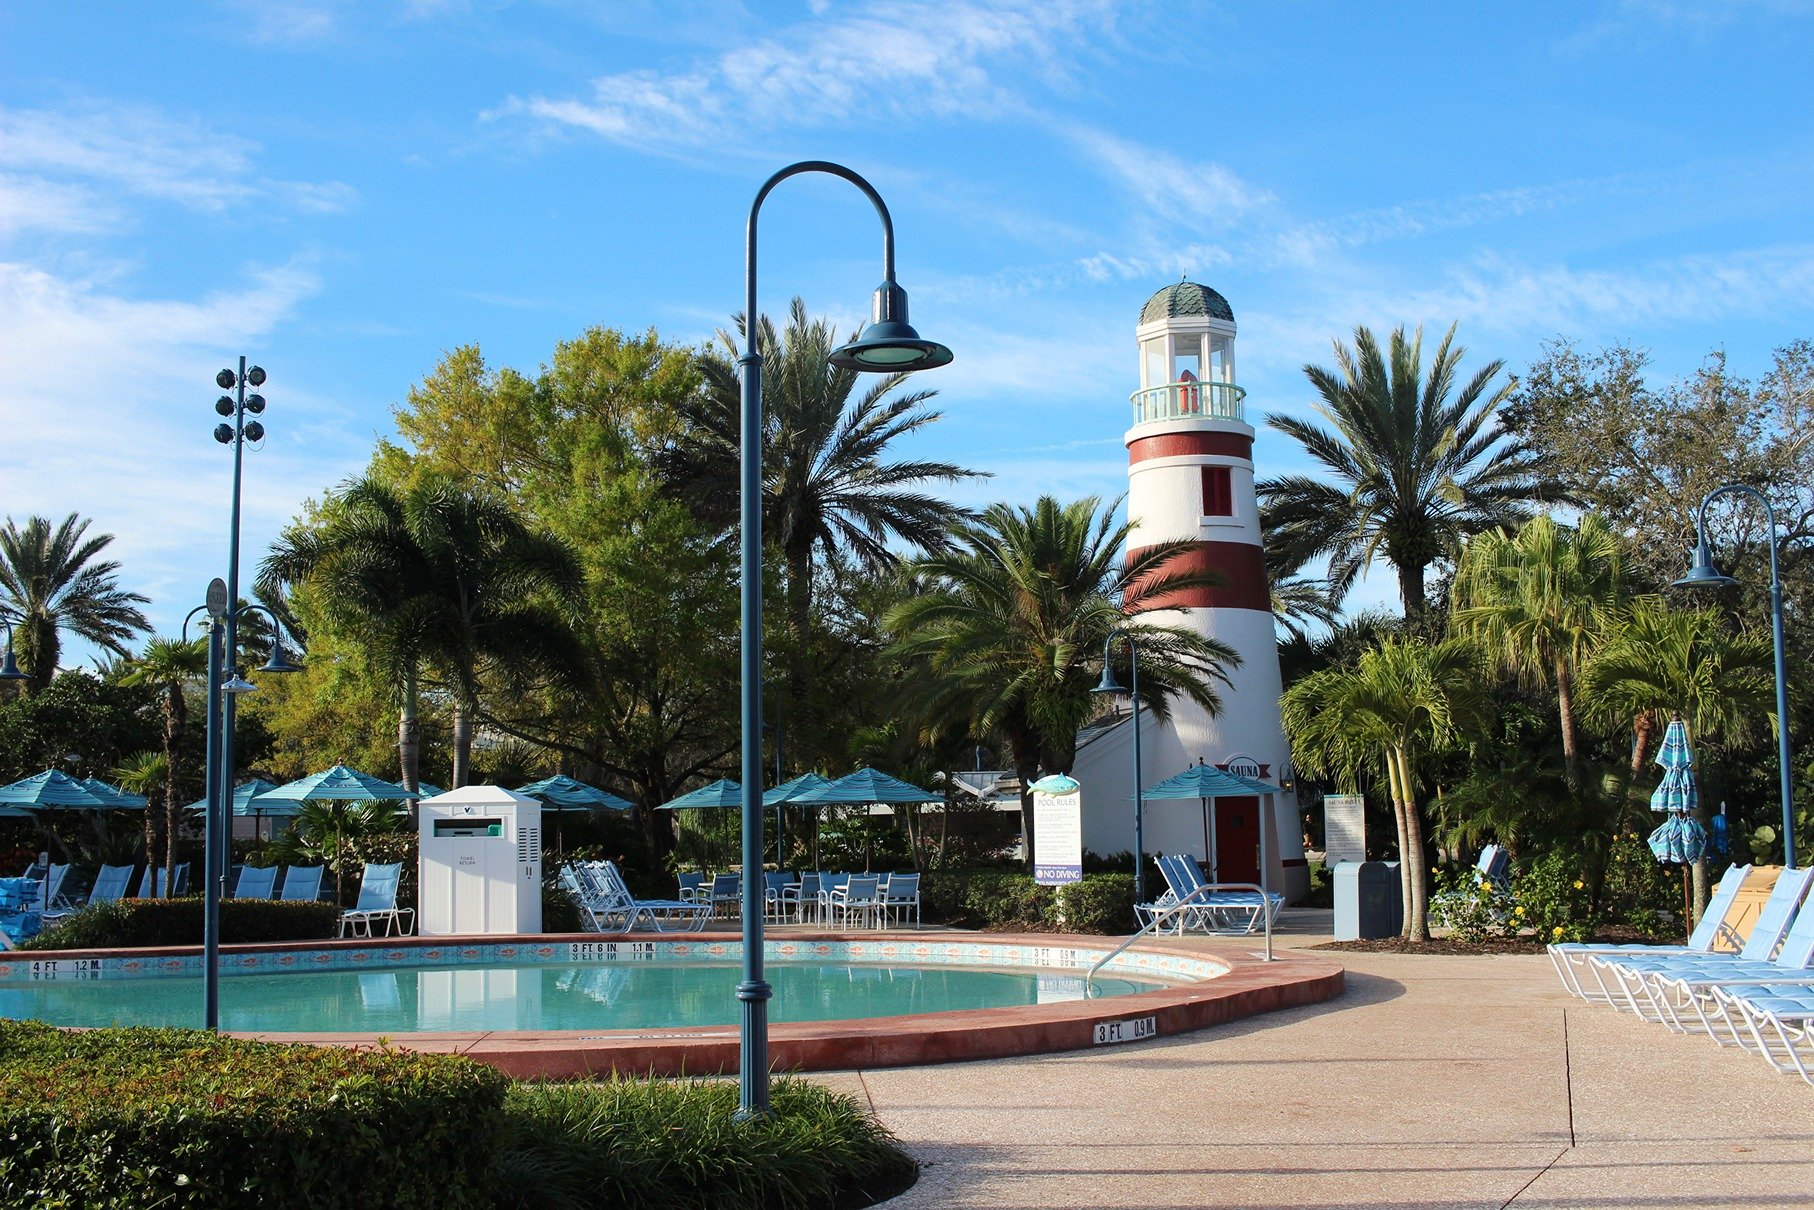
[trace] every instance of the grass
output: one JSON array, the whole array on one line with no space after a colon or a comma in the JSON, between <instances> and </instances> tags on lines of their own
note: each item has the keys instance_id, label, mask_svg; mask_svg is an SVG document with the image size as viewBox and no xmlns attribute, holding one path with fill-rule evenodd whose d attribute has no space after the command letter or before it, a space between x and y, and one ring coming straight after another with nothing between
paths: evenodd
<instances>
[{"instance_id":1,"label":"grass","mask_svg":"<svg viewBox=\"0 0 1814 1210\"><path fill-rule=\"evenodd\" d=\"M512 1210L563 1210L608 1205L617 1210L688 1210L710 1208L849 1210L889 1197L911 1185L918 1169L886 1130L854 1100L803 1080L778 1077L772 1086L770 1115L748 1123L734 1120L739 1093L734 1083L717 1080L643 1080L615 1078L595 1083L522 1083L513 1085L505 1098L507 1122L498 1159L500 1207Z\"/></svg>"}]
</instances>

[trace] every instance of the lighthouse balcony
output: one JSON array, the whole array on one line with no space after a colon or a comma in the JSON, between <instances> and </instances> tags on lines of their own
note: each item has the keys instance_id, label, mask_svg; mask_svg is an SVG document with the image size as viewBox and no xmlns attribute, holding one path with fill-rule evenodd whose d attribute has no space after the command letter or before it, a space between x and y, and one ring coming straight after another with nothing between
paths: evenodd
<instances>
[{"instance_id":1,"label":"lighthouse balcony","mask_svg":"<svg viewBox=\"0 0 1814 1210\"><path fill-rule=\"evenodd\" d=\"M1244 421L1243 411L1244 389L1232 383L1186 380L1137 390L1131 397L1134 424L1183 419L1206 419Z\"/></svg>"}]
</instances>

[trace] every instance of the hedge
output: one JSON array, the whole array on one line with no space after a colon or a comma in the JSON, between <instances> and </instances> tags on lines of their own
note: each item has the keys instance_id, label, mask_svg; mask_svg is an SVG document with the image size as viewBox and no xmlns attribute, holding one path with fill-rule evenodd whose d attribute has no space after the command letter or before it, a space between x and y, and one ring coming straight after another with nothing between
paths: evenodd
<instances>
[{"instance_id":1,"label":"hedge","mask_svg":"<svg viewBox=\"0 0 1814 1210\"><path fill-rule=\"evenodd\" d=\"M89 906L52 926L17 948L32 950L55 950L200 945L203 939L203 901L199 896L168 899L126 899ZM224 943L280 942L331 938L337 933L339 907L325 902L231 899L221 901L221 936Z\"/></svg>"},{"instance_id":2,"label":"hedge","mask_svg":"<svg viewBox=\"0 0 1814 1210\"><path fill-rule=\"evenodd\" d=\"M1133 877L1128 874L1090 873L1077 883L1057 888L1039 886L1029 874L998 869L929 872L922 880L923 908L929 917L972 927L1051 929L1090 934L1115 935L1130 933L1136 928L1133 912Z\"/></svg>"},{"instance_id":3,"label":"hedge","mask_svg":"<svg viewBox=\"0 0 1814 1210\"><path fill-rule=\"evenodd\" d=\"M463 1210L494 1205L491 1180L504 1118L505 1078L490 1068L453 1056L264 1044L190 1030L134 1029L66 1032L37 1022L0 1022L0 1205L60 1210L128 1210L165 1205L207 1210L256 1206L278 1210L370 1210L371 1206Z\"/></svg>"}]
</instances>

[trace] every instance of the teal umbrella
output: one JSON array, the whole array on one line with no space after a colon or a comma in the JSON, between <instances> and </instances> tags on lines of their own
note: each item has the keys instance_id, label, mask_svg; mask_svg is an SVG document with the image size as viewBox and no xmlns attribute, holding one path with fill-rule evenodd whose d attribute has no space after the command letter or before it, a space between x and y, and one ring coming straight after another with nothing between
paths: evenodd
<instances>
[{"instance_id":1,"label":"teal umbrella","mask_svg":"<svg viewBox=\"0 0 1814 1210\"><path fill-rule=\"evenodd\" d=\"M818 788L799 795L792 800L804 805L835 804L903 804L941 802L945 800L942 794L926 790L871 768L863 768Z\"/></svg>"},{"instance_id":2,"label":"teal umbrella","mask_svg":"<svg viewBox=\"0 0 1814 1210\"><path fill-rule=\"evenodd\" d=\"M0 788L0 804L39 809L76 809L99 810L115 809L124 805L117 800L117 791L113 794L99 793L81 781L57 770L48 770Z\"/></svg>"},{"instance_id":3,"label":"teal umbrella","mask_svg":"<svg viewBox=\"0 0 1814 1210\"><path fill-rule=\"evenodd\" d=\"M1277 792L1276 788L1265 783L1235 775L1212 765L1201 763L1145 789L1141 795L1143 801L1199 799L1202 808L1205 857L1213 873L1218 867L1210 816L1210 801L1223 797L1246 797Z\"/></svg>"},{"instance_id":4,"label":"teal umbrella","mask_svg":"<svg viewBox=\"0 0 1814 1210\"><path fill-rule=\"evenodd\" d=\"M519 788L517 792L537 799L543 803L544 811L581 811L605 809L623 811L633 810L633 804L626 800L609 792L565 775L557 774Z\"/></svg>"},{"instance_id":5,"label":"teal umbrella","mask_svg":"<svg viewBox=\"0 0 1814 1210\"><path fill-rule=\"evenodd\" d=\"M148 800L146 796L127 791L117 786L95 778L83 778L80 783L92 793L106 801L115 809L145 809L148 805Z\"/></svg>"},{"instance_id":6,"label":"teal umbrella","mask_svg":"<svg viewBox=\"0 0 1814 1210\"><path fill-rule=\"evenodd\" d=\"M293 816L301 810L300 803L293 801L273 800L265 797L270 791L278 788L276 784L263 779L253 778L236 786L232 794L231 814L239 817ZM187 811L204 811L208 805L205 797L187 805Z\"/></svg>"},{"instance_id":7,"label":"teal umbrella","mask_svg":"<svg viewBox=\"0 0 1814 1210\"><path fill-rule=\"evenodd\" d=\"M399 785L379 779L342 765L336 765L329 769L266 791L260 798L278 802L406 800L416 797L420 791L412 792Z\"/></svg>"},{"instance_id":8,"label":"teal umbrella","mask_svg":"<svg viewBox=\"0 0 1814 1210\"><path fill-rule=\"evenodd\" d=\"M733 808L742 806L742 791L738 782L722 779L663 803L656 809L669 810L712 808Z\"/></svg>"},{"instance_id":9,"label":"teal umbrella","mask_svg":"<svg viewBox=\"0 0 1814 1210\"><path fill-rule=\"evenodd\" d=\"M765 792L762 803L766 806L783 804L798 801L808 794L831 784L829 780L815 773L808 772Z\"/></svg>"}]
</instances>

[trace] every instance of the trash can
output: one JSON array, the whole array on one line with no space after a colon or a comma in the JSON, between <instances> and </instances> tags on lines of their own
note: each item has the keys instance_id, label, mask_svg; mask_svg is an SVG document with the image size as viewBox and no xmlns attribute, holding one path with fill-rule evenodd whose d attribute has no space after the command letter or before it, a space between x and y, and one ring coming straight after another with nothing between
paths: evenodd
<instances>
[{"instance_id":1,"label":"trash can","mask_svg":"<svg viewBox=\"0 0 1814 1210\"><path fill-rule=\"evenodd\" d=\"M1403 931L1403 912L1399 862L1339 862L1333 869L1334 939L1338 941L1394 937Z\"/></svg>"}]
</instances>

